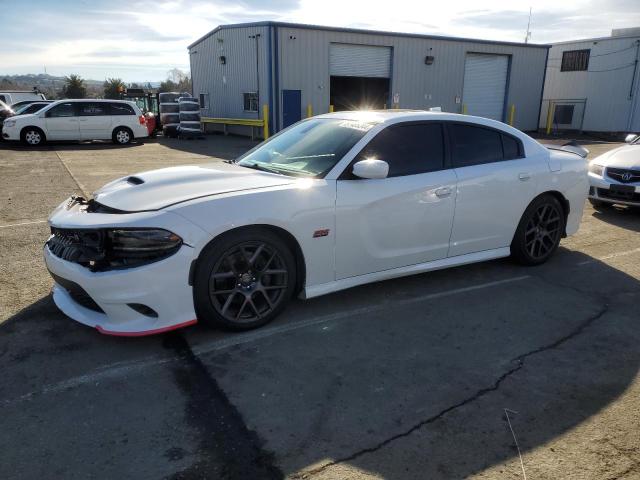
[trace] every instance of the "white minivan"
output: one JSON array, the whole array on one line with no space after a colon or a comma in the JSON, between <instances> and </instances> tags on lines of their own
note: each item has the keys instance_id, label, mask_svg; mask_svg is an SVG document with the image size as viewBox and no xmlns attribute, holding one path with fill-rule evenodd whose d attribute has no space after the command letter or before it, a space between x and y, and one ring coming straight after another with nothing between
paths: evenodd
<instances>
[{"instance_id":1,"label":"white minivan","mask_svg":"<svg viewBox=\"0 0 640 480\"><path fill-rule=\"evenodd\" d=\"M118 144L129 144L133 139L148 137L148 131L146 119L135 102L114 100L80 99L76 100L60 100L49 105L34 114L18 115L8 118L2 125L2 139L20 141L26 144L35 146L43 143L48 140L73 140L77 141L94 140L110 140Z\"/></svg>"}]
</instances>

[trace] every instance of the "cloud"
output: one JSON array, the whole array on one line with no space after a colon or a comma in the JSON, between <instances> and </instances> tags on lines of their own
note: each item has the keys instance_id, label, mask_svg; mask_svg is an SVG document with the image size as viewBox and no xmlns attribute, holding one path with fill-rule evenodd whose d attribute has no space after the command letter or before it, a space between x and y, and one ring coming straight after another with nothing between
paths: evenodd
<instances>
[{"instance_id":1,"label":"cloud","mask_svg":"<svg viewBox=\"0 0 640 480\"><path fill-rule=\"evenodd\" d=\"M129 0L123 4L107 0L32 0L28 2L17 2L3 11L3 23L0 32L0 74L41 72L45 64L50 72L75 73L100 79L110 76L121 76L127 81L161 80L172 67L188 69L187 45L221 24L276 20L344 27L443 35L510 41L523 41L528 21L530 0L513 0L507 4L501 0L457 0L453 2L426 2L422 0L395 0L391 3L366 0L278 0L267 2L255 0ZM534 5L531 26L533 43L544 43L579 38L609 35L612 28L622 28L640 25L640 9L636 0L565 0L538 0Z\"/></svg>"}]
</instances>

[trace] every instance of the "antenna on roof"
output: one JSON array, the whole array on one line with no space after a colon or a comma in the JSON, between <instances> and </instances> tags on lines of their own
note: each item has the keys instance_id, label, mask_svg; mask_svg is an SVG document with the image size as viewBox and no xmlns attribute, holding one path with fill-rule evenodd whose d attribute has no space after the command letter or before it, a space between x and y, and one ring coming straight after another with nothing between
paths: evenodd
<instances>
[{"instance_id":1,"label":"antenna on roof","mask_svg":"<svg viewBox=\"0 0 640 480\"><path fill-rule=\"evenodd\" d=\"M532 7L530 7L527 29L525 39L525 44L529 42L528 41L531 37L530 27L531 23Z\"/></svg>"}]
</instances>

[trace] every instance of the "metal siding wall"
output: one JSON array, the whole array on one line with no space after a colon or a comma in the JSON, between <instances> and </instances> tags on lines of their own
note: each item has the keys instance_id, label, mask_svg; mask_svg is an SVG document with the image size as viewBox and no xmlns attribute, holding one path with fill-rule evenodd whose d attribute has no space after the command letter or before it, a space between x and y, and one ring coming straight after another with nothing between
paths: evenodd
<instances>
[{"instance_id":1,"label":"metal siding wall","mask_svg":"<svg viewBox=\"0 0 640 480\"><path fill-rule=\"evenodd\" d=\"M630 64L634 61L636 52L634 43L638 38L615 38L594 41L584 41L554 45L550 51L544 91L544 103L540 120L540 128L545 125L549 100L586 99L586 105L582 129L586 131L626 131L633 102L629 97L633 71L633 66L606 72L599 70L608 70ZM573 72L560 72L563 51L590 49L589 71Z\"/></svg>"},{"instance_id":2,"label":"metal siding wall","mask_svg":"<svg viewBox=\"0 0 640 480\"><path fill-rule=\"evenodd\" d=\"M314 114L327 113L329 100L329 46L331 42L386 46L392 47L392 93L398 93L400 97L400 107L422 109L439 106L450 112L461 112L461 104L455 104L456 96L462 96L465 57L467 52L504 54L512 57L507 105L516 104L515 126L522 130L535 130L540 106L540 93L542 86L547 48L524 47L486 44L474 42L397 37L384 35L279 27L280 40L281 78L280 89L302 89L303 118L307 103L312 104ZM423 63L425 55L433 55L435 60L433 65L428 66Z\"/></svg>"},{"instance_id":3,"label":"metal siding wall","mask_svg":"<svg viewBox=\"0 0 640 480\"><path fill-rule=\"evenodd\" d=\"M392 65L391 94L398 93L400 97L400 107L422 109L439 106L450 112L461 112L461 104L456 104L455 99L462 96L465 57L468 52L506 54L512 56L509 89L506 105L516 104L515 126L523 130L535 130L540 103L539 93L543 82L546 48L524 47L449 40L427 39L297 28L279 26L277 30L280 65L280 89L298 89L302 91L302 116L306 117L306 105L311 103L314 114L327 113L329 105L329 49L332 42L383 46L392 47ZM194 94L209 93L211 107L206 116L223 117L255 118L261 114L242 112L242 92L255 90L255 42L247 37L261 32L260 93L260 104L268 103L267 54L267 27L239 27L220 30L191 48L199 53L192 55ZM434 65L427 66L423 63L425 55L434 55ZM227 57L227 65L219 65L218 57L223 54ZM278 92L273 103L282 101ZM219 44L216 38L223 38L225 43ZM275 89L275 78L272 83Z\"/></svg>"},{"instance_id":4,"label":"metal siding wall","mask_svg":"<svg viewBox=\"0 0 640 480\"><path fill-rule=\"evenodd\" d=\"M209 93L209 108L202 111L203 116L230 118L262 118L262 105L269 103L268 34L268 27L241 27L221 30L191 48L191 59L194 96L198 96L201 93ZM259 33L259 57L260 95L258 112L244 112L243 107L243 93L256 91L256 40L248 37ZM249 132L248 127L236 127L228 130L241 132L245 134ZM226 56L226 65L221 65L218 58L222 55ZM217 40L223 39L222 44Z\"/></svg>"}]
</instances>

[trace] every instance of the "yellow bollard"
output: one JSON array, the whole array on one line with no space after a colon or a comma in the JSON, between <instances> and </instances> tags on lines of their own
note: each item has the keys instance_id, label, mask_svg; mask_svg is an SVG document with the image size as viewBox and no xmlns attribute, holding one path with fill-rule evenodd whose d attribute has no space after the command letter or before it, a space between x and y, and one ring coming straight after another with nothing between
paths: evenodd
<instances>
[{"instance_id":1,"label":"yellow bollard","mask_svg":"<svg viewBox=\"0 0 640 480\"><path fill-rule=\"evenodd\" d=\"M329 113L333 113L334 111L334 107L333 105L329 105Z\"/></svg>"},{"instance_id":2,"label":"yellow bollard","mask_svg":"<svg viewBox=\"0 0 640 480\"><path fill-rule=\"evenodd\" d=\"M467 106L468 105L464 104L462 106L462 114L465 115L467 114Z\"/></svg>"},{"instance_id":3,"label":"yellow bollard","mask_svg":"<svg viewBox=\"0 0 640 480\"><path fill-rule=\"evenodd\" d=\"M551 102L549 102L548 110L547 115L546 129L546 133L548 136L551 132L553 116L555 110L555 106L556 105Z\"/></svg>"},{"instance_id":4,"label":"yellow bollard","mask_svg":"<svg viewBox=\"0 0 640 480\"><path fill-rule=\"evenodd\" d=\"M313 106L309 103L307 106L307 118L309 118L313 116L312 107Z\"/></svg>"},{"instance_id":5,"label":"yellow bollard","mask_svg":"<svg viewBox=\"0 0 640 480\"><path fill-rule=\"evenodd\" d=\"M263 136L264 140L268 139L269 137L269 109L267 104L263 104Z\"/></svg>"},{"instance_id":6,"label":"yellow bollard","mask_svg":"<svg viewBox=\"0 0 640 480\"><path fill-rule=\"evenodd\" d=\"M510 107L510 110L508 124L511 126L513 126L514 122L515 110L515 106L513 103Z\"/></svg>"}]
</instances>

